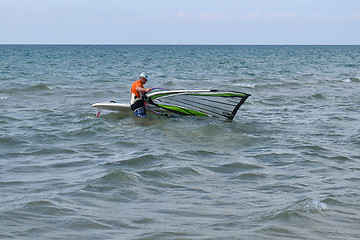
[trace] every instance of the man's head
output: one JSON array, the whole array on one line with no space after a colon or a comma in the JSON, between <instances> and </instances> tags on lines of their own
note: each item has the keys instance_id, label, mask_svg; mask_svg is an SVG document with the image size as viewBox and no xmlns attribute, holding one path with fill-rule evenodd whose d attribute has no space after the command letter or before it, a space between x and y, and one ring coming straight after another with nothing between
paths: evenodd
<instances>
[{"instance_id":1,"label":"man's head","mask_svg":"<svg viewBox=\"0 0 360 240\"><path fill-rule=\"evenodd\" d=\"M148 78L147 74L144 72L143 71L140 75L140 79L143 84L145 84L147 82Z\"/></svg>"}]
</instances>

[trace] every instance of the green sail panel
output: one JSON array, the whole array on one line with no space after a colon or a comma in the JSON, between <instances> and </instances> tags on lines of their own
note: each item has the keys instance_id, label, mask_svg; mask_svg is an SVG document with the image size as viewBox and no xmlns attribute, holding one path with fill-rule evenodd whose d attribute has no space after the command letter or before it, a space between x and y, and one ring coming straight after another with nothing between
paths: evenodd
<instances>
[{"instance_id":1,"label":"green sail panel","mask_svg":"<svg viewBox=\"0 0 360 240\"><path fill-rule=\"evenodd\" d=\"M229 119L233 119L240 107L250 95L246 93L229 91L207 90L177 90L175 91L164 91L147 94L146 101L150 104L154 105L173 113L180 115L200 116L221 117Z\"/></svg>"}]
</instances>

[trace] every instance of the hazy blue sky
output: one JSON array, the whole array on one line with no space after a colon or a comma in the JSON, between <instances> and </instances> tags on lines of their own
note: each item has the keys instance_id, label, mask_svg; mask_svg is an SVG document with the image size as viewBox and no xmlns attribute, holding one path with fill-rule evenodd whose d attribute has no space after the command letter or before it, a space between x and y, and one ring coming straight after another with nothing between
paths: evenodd
<instances>
[{"instance_id":1,"label":"hazy blue sky","mask_svg":"<svg viewBox=\"0 0 360 240\"><path fill-rule=\"evenodd\" d=\"M0 44L23 43L110 44L360 44L360 0L0 0Z\"/></svg>"}]
</instances>

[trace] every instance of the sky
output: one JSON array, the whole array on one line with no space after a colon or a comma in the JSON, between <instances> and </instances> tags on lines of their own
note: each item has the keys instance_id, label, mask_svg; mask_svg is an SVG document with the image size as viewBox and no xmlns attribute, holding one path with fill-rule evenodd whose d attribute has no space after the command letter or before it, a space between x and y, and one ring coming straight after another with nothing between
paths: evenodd
<instances>
[{"instance_id":1,"label":"sky","mask_svg":"<svg viewBox=\"0 0 360 240\"><path fill-rule=\"evenodd\" d=\"M356 45L360 45L360 0L0 0L0 44L215 44L260 45Z\"/></svg>"}]
</instances>

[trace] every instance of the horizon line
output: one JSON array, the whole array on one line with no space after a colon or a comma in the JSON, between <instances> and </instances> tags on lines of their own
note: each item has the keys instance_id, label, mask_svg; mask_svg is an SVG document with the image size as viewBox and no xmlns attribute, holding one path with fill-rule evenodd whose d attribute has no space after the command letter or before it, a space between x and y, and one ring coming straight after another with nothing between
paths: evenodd
<instances>
[{"instance_id":1,"label":"horizon line","mask_svg":"<svg viewBox=\"0 0 360 240\"><path fill-rule=\"evenodd\" d=\"M206 43L202 44L198 43L0 43L0 45L55 45L68 45L77 46L75 45L82 46L80 45L87 46L141 46L360 46L360 44L302 44L298 43L294 44L280 44L282 43L274 44L221 44L223 43L216 44Z\"/></svg>"}]
</instances>

